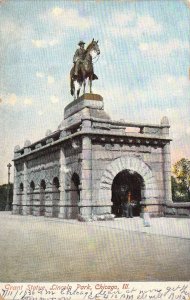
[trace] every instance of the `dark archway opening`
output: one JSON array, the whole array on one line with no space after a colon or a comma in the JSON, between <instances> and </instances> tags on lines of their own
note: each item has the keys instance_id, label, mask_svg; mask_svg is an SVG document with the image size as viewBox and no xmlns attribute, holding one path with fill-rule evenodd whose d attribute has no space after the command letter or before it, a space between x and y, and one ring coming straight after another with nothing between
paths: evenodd
<instances>
[{"instance_id":1,"label":"dark archway opening","mask_svg":"<svg viewBox=\"0 0 190 300\"><path fill-rule=\"evenodd\" d=\"M44 216L45 214L45 194L46 184L44 180L41 180L40 189L40 216Z\"/></svg>"},{"instance_id":2,"label":"dark archway opening","mask_svg":"<svg viewBox=\"0 0 190 300\"><path fill-rule=\"evenodd\" d=\"M23 205L22 207L23 203L23 194L24 188L23 183L20 183L19 188L19 192L18 196L19 198L19 214L22 214L23 212Z\"/></svg>"},{"instance_id":3,"label":"dark archway opening","mask_svg":"<svg viewBox=\"0 0 190 300\"><path fill-rule=\"evenodd\" d=\"M30 186L30 207L29 212L32 216L33 212L34 199L34 195L35 185L33 181L31 181Z\"/></svg>"},{"instance_id":4,"label":"dark archway opening","mask_svg":"<svg viewBox=\"0 0 190 300\"><path fill-rule=\"evenodd\" d=\"M59 213L59 207L60 197L60 193L59 189L60 185L58 177L54 177L53 181L52 190L52 216L54 217L58 217Z\"/></svg>"},{"instance_id":5,"label":"dark archway opening","mask_svg":"<svg viewBox=\"0 0 190 300\"><path fill-rule=\"evenodd\" d=\"M141 207L140 203L142 195L142 191L144 188L144 184L143 179L138 173L131 170L124 170L117 174L114 179L112 185L112 199L111 201L113 202L112 209L112 213L117 217L122 217L123 213L122 207L122 203L127 201L128 195L130 191L131 194L131 200L134 204L133 211L133 216L139 216L141 211Z\"/></svg>"},{"instance_id":6,"label":"dark archway opening","mask_svg":"<svg viewBox=\"0 0 190 300\"><path fill-rule=\"evenodd\" d=\"M80 200L80 191L79 189L80 179L78 175L79 174L74 173L71 179L71 208L72 206L71 214L70 218L76 219L79 213L79 209L78 204Z\"/></svg>"}]
</instances>

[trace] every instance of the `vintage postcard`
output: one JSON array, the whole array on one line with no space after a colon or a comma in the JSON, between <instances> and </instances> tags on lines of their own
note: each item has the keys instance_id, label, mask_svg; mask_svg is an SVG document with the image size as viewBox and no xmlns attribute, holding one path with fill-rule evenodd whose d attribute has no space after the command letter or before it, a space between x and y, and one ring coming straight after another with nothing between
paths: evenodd
<instances>
[{"instance_id":1,"label":"vintage postcard","mask_svg":"<svg viewBox=\"0 0 190 300\"><path fill-rule=\"evenodd\" d=\"M189 281L190 277L190 128L189 50L190 2L186 0L104 0L0 0L0 40L1 68L0 111L1 137L0 158L0 283L0 299L61 299L190 299Z\"/></svg>"}]
</instances>

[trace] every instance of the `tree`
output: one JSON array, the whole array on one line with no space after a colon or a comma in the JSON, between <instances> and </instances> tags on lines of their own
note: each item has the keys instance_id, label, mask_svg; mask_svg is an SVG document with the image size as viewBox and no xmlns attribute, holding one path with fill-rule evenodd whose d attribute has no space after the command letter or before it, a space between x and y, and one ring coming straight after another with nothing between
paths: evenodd
<instances>
[{"instance_id":1,"label":"tree","mask_svg":"<svg viewBox=\"0 0 190 300\"><path fill-rule=\"evenodd\" d=\"M7 194L8 184L3 184L5 185L1 185L0 188L0 211L4 211L6 206L7 198ZM13 185L14 184L10 183L10 207L12 206L13 196Z\"/></svg>"},{"instance_id":2,"label":"tree","mask_svg":"<svg viewBox=\"0 0 190 300\"><path fill-rule=\"evenodd\" d=\"M190 160L183 158L174 164L173 168L172 172L173 170L174 177L172 177L172 190L173 200L176 201L190 201Z\"/></svg>"},{"instance_id":3,"label":"tree","mask_svg":"<svg viewBox=\"0 0 190 300\"><path fill-rule=\"evenodd\" d=\"M173 202L177 202L178 200L178 184L176 179L173 175L171 178L172 195L172 198Z\"/></svg>"}]
</instances>

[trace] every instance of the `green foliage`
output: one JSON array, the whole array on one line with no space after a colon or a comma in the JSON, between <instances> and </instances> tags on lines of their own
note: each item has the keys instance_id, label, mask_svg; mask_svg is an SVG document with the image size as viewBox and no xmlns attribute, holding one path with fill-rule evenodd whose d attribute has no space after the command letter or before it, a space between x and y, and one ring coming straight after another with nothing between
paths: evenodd
<instances>
[{"instance_id":1,"label":"green foliage","mask_svg":"<svg viewBox=\"0 0 190 300\"><path fill-rule=\"evenodd\" d=\"M183 158L173 165L173 172L174 176L172 176L172 197L174 202L186 202L190 201L190 161L187 159Z\"/></svg>"},{"instance_id":2,"label":"green foliage","mask_svg":"<svg viewBox=\"0 0 190 300\"><path fill-rule=\"evenodd\" d=\"M8 184L3 184L5 185L1 185L0 188L0 211L4 211L5 210L7 198ZM13 184L10 184L10 204L9 202L10 207L12 207L13 197Z\"/></svg>"}]
</instances>

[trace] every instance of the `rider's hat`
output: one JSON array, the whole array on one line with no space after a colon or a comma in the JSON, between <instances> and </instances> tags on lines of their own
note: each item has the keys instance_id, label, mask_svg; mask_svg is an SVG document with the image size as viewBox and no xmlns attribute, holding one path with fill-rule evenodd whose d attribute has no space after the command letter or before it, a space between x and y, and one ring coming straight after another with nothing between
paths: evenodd
<instances>
[{"instance_id":1,"label":"rider's hat","mask_svg":"<svg viewBox=\"0 0 190 300\"><path fill-rule=\"evenodd\" d=\"M80 40L78 44L79 46L83 44L84 46L85 42L81 41Z\"/></svg>"}]
</instances>

